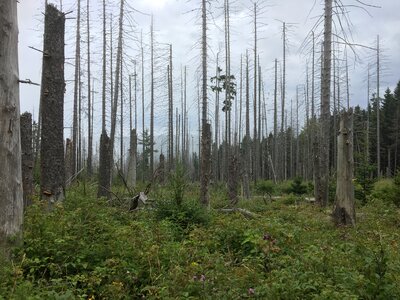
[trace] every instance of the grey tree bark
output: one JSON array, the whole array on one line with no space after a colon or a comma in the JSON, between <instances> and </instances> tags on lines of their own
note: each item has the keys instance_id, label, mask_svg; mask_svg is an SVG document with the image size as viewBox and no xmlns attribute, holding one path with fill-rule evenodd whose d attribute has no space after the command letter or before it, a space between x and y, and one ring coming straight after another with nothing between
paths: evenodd
<instances>
[{"instance_id":1,"label":"grey tree bark","mask_svg":"<svg viewBox=\"0 0 400 300\"><path fill-rule=\"evenodd\" d=\"M65 19L65 15L61 12L52 4L46 5L43 56L41 95L42 119L41 142L41 195L42 199L46 200L51 204L55 202L64 200L65 196L65 176L64 153L64 142L63 138L64 128L64 103L65 81L64 77Z\"/></svg>"},{"instance_id":2,"label":"grey tree bark","mask_svg":"<svg viewBox=\"0 0 400 300\"><path fill-rule=\"evenodd\" d=\"M325 0L325 18L324 31L323 54L323 64L321 94L322 92L321 107L321 130L320 165L320 170L319 174L320 178L319 182L320 186L316 187L317 192L316 195L316 202L322 206L326 206L328 202L329 178L329 148L330 126L330 107L331 85L331 65L332 61L331 57L332 39L332 4L333 0Z\"/></svg>"},{"instance_id":3,"label":"grey tree bark","mask_svg":"<svg viewBox=\"0 0 400 300\"><path fill-rule=\"evenodd\" d=\"M335 203L332 215L335 223L338 225L355 225L356 219L355 211L354 188L353 180L354 172L353 141L353 112L351 108L349 111L343 111L341 115L340 124L340 130L337 139L338 150L337 165L337 185L336 190Z\"/></svg>"},{"instance_id":4,"label":"grey tree bark","mask_svg":"<svg viewBox=\"0 0 400 300\"><path fill-rule=\"evenodd\" d=\"M207 90L207 15L206 0L202 0L202 125L201 148L201 179L200 198L200 202L205 206L209 206L209 200L208 189L210 173L210 157L211 153L210 149L211 143L211 127L207 120L207 107L208 103Z\"/></svg>"},{"instance_id":5,"label":"grey tree bark","mask_svg":"<svg viewBox=\"0 0 400 300\"><path fill-rule=\"evenodd\" d=\"M127 177L127 182L130 187L133 188L136 186L136 177L137 169L136 171L137 163L137 136L136 129L132 129L131 131L130 138L130 147L128 168Z\"/></svg>"},{"instance_id":6,"label":"grey tree bark","mask_svg":"<svg viewBox=\"0 0 400 300\"><path fill-rule=\"evenodd\" d=\"M20 112L19 105L19 89L18 50L18 31L17 8L17 2L13 0L4 0L0 2L0 196L0 251L11 246L9 238L19 234L21 232L23 220L23 193L21 167L20 122L19 117Z\"/></svg>"},{"instance_id":7,"label":"grey tree bark","mask_svg":"<svg viewBox=\"0 0 400 300\"><path fill-rule=\"evenodd\" d=\"M32 204L33 188L33 169L34 163L32 141L33 143L32 128L32 115L27 112L22 114L20 118L21 143L22 159L22 176L23 186L24 204L24 208Z\"/></svg>"}]
</instances>

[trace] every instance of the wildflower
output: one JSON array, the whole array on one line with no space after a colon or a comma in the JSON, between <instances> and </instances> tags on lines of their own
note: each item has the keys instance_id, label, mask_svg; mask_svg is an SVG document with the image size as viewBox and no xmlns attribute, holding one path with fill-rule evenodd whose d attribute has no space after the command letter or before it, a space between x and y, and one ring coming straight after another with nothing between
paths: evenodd
<instances>
[{"instance_id":1,"label":"wildflower","mask_svg":"<svg viewBox=\"0 0 400 300\"><path fill-rule=\"evenodd\" d=\"M249 296L250 295L254 295L255 293L255 292L254 288L249 288L248 291Z\"/></svg>"},{"instance_id":2,"label":"wildflower","mask_svg":"<svg viewBox=\"0 0 400 300\"><path fill-rule=\"evenodd\" d=\"M200 278L201 283L202 282L205 282L206 278L204 274L202 274Z\"/></svg>"}]
</instances>

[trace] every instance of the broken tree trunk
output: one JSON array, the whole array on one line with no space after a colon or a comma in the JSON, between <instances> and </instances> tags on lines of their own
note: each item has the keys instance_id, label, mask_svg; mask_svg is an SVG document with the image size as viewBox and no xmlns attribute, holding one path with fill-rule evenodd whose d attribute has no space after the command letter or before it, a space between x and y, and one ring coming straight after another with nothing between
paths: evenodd
<instances>
[{"instance_id":1,"label":"broken tree trunk","mask_svg":"<svg viewBox=\"0 0 400 300\"><path fill-rule=\"evenodd\" d=\"M65 196L64 147L63 133L64 129L63 119L65 82L64 77L65 19L65 15L61 12L51 3L46 6L44 38L41 95L42 125L41 136L41 198L51 203L64 200Z\"/></svg>"},{"instance_id":2,"label":"broken tree trunk","mask_svg":"<svg viewBox=\"0 0 400 300\"><path fill-rule=\"evenodd\" d=\"M332 215L335 223L338 225L355 225L354 189L353 180L354 167L353 148L353 112L351 108L349 111L345 111L341 114L340 129L337 141L338 150L337 157L337 182L335 203Z\"/></svg>"},{"instance_id":3,"label":"broken tree trunk","mask_svg":"<svg viewBox=\"0 0 400 300\"><path fill-rule=\"evenodd\" d=\"M32 115L27 112L22 114L20 118L21 143L22 165L22 178L23 188L24 208L32 204L33 186L33 167L34 163L32 141Z\"/></svg>"}]
</instances>

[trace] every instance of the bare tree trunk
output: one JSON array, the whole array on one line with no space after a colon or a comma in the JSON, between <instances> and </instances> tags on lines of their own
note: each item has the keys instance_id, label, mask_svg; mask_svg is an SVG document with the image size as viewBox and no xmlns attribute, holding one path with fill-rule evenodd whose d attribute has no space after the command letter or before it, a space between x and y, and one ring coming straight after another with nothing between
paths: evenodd
<instances>
[{"instance_id":1,"label":"bare tree trunk","mask_svg":"<svg viewBox=\"0 0 400 300\"><path fill-rule=\"evenodd\" d=\"M380 135L380 49L379 34L377 37L377 92L376 96L377 108L377 143L376 147L377 155L377 174L379 178L381 175L381 165L380 144L381 140Z\"/></svg>"},{"instance_id":2,"label":"bare tree trunk","mask_svg":"<svg viewBox=\"0 0 400 300\"><path fill-rule=\"evenodd\" d=\"M131 131L130 138L130 151L128 168L127 177L127 182L130 187L133 188L136 186L136 178L137 152L137 136L136 129L132 129Z\"/></svg>"},{"instance_id":3,"label":"bare tree trunk","mask_svg":"<svg viewBox=\"0 0 400 300\"><path fill-rule=\"evenodd\" d=\"M209 206L208 184L209 186L210 161L210 154L211 132L211 127L207 120L207 107L208 103L207 88L207 15L206 0L202 0L202 103L203 101L202 110L202 127L201 150L201 179L200 198L200 202L205 206Z\"/></svg>"},{"instance_id":4,"label":"bare tree trunk","mask_svg":"<svg viewBox=\"0 0 400 300\"><path fill-rule=\"evenodd\" d=\"M173 99L173 77L172 79L173 74L172 67L173 69L172 62L172 45L170 45L170 53L169 59L170 63L168 69L169 85L168 83L169 91L169 97L168 112L169 120L168 124L169 136L169 153L168 151L169 156L168 160L169 170L172 170L174 165L174 138L173 117L173 106L174 108Z\"/></svg>"},{"instance_id":5,"label":"bare tree trunk","mask_svg":"<svg viewBox=\"0 0 400 300\"><path fill-rule=\"evenodd\" d=\"M11 246L10 237L21 234L23 219L23 193L21 167L20 125L19 118L20 112L19 107L18 36L17 2L13 0L3 0L0 4L0 77L0 114L0 132L2 141L0 144L0 210L0 252L3 247L8 254L7 248Z\"/></svg>"},{"instance_id":6,"label":"bare tree trunk","mask_svg":"<svg viewBox=\"0 0 400 300\"><path fill-rule=\"evenodd\" d=\"M278 123L277 119L278 115L277 110L277 94L278 90L277 81L278 80L277 75L277 67L278 62L276 58L275 60L275 66L274 70L275 70L274 91L274 129L273 127L274 132L273 145L274 146L273 151L273 165L275 169L278 164ZM276 180L276 176L274 176L275 178L275 182ZM268 137L268 132L267 135Z\"/></svg>"},{"instance_id":7,"label":"bare tree trunk","mask_svg":"<svg viewBox=\"0 0 400 300\"><path fill-rule=\"evenodd\" d=\"M74 92L73 116L73 126L72 149L72 158L71 160L72 164L71 168L73 176L77 171L78 162L77 164L78 144L78 101L80 85L79 79L80 65L80 38L81 40L80 31L81 9L81 0L77 0L77 20L76 39L75 62L75 69Z\"/></svg>"},{"instance_id":8,"label":"bare tree trunk","mask_svg":"<svg viewBox=\"0 0 400 300\"><path fill-rule=\"evenodd\" d=\"M90 58L91 60L90 51L90 11L89 0L87 0L87 56L87 86L88 90L87 94L88 100L88 145L87 168L87 173L88 177L91 177L93 172L92 161L93 154L92 152L93 148L92 143L92 134L91 136L92 128L92 110L91 87L91 65Z\"/></svg>"},{"instance_id":9,"label":"bare tree trunk","mask_svg":"<svg viewBox=\"0 0 400 300\"><path fill-rule=\"evenodd\" d=\"M72 161L71 163L72 157L72 141L68 138L66 139L65 148L65 175L66 185L67 187L71 184L73 176L72 169L71 171Z\"/></svg>"},{"instance_id":10,"label":"bare tree trunk","mask_svg":"<svg viewBox=\"0 0 400 300\"><path fill-rule=\"evenodd\" d=\"M141 60L142 64L141 69L141 86L142 106L142 138L144 138L145 134L145 104L144 106L145 100L144 77L144 55L143 38L141 33ZM145 144L146 143L142 143L142 154L143 158L142 167L142 180L144 183L146 176L145 177L146 170L146 164L148 164L144 162Z\"/></svg>"},{"instance_id":11,"label":"bare tree trunk","mask_svg":"<svg viewBox=\"0 0 400 300\"><path fill-rule=\"evenodd\" d=\"M256 182L258 178L258 163L259 165L258 156L258 152L257 129L257 76L258 72L257 71L257 57L258 59L257 52L257 5L258 4L254 3L254 84L253 113L254 118L253 137L253 150L254 152L252 156L253 156L253 176L254 182Z\"/></svg>"},{"instance_id":12,"label":"bare tree trunk","mask_svg":"<svg viewBox=\"0 0 400 300\"><path fill-rule=\"evenodd\" d=\"M124 0L121 0L120 5L119 28L118 44L117 53L116 69L115 74L115 79L113 92L114 92L112 103L111 127L110 140L110 174L113 169L114 159L113 155L114 151L115 140L116 124L117 114L118 100L120 84L119 79L120 81L120 71L122 56L122 50L123 28L124 4ZM111 179L111 174L110 177Z\"/></svg>"},{"instance_id":13,"label":"bare tree trunk","mask_svg":"<svg viewBox=\"0 0 400 300\"><path fill-rule=\"evenodd\" d=\"M355 225L356 218L355 211L354 188L353 182L354 170L353 145L353 112L352 109L341 114L340 127L338 138L337 180L335 203L332 216L337 225Z\"/></svg>"},{"instance_id":14,"label":"bare tree trunk","mask_svg":"<svg viewBox=\"0 0 400 300\"><path fill-rule=\"evenodd\" d=\"M54 6L50 4L46 6L44 39L41 93L42 116L41 149L41 197L46 200L51 204L55 202L64 200L65 196L64 142L63 138L64 128L64 93L65 89L64 70L64 52L65 42L64 38L65 30L65 15Z\"/></svg>"},{"instance_id":15,"label":"bare tree trunk","mask_svg":"<svg viewBox=\"0 0 400 300\"><path fill-rule=\"evenodd\" d=\"M151 95L150 114L150 177L152 173L153 175L154 169L154 34L153 15L151 18L151 28L150 32L151 36Z\"/></svg>"},{"instance_id":16,"label":"bare tree trunk","mask_svg":"<svg viewBox=\"0 0 400 300\"><path fill-rule=\"evenodd\" d=\"M238 192L238 163L236 155L232 155L229 166L228 183L228 195L231 205L237 205L238 201L237 190Z\"/></svg>"},{"instance_id":17,"label":"bare tree trunk","mask_svg":"<svg viewBox=\"0 0 400 300\"><path fill-rule=\"evenodd\" d=\"M322 134L321 139L320 160L321 158L320 182L321 186L318 188L318 192L316 200L321 206L326 206L328 202L329 180L329 148L330 126L330 111L331 81L331 64L332 60L331 58L332 36L332 0L325 0L325 16L324 43L323 50L324 54L322 78L322 84L321 88L322 92L321 111Z\"/></svg>"},{"instance_id":18,"label":"bare tree trunk","mask_svg":"<svg viewBox=\"0 0 400 300\"><path fill-rule=\"evenodd\" d=\"M98 178L99 183L97 196L109 198L109 192L111 184L111 172L110 168L111 164L110 159L110 140L107 134L106 127L106 78L107 74L106 67L106 6L105 0L103 0L103 55L102 59L103 64L102 85L102 132L100 138L99 161L99 180Z\"/></svg>"},{"instance_id":19,"label":"bare tree trunk","mask_svg":"<svg viewBox=\"0 0 400 300\"><path fill-rule=\"evenodd\" d=\"M20 118L21 143L22 159L22 178L23 184L24 204L24 208L32 204L32 196L34 191L33 186L33 167L34 165L32 143L33 142L32 129L32 114L25 112L27 113L22 114Z\"/></svg>"}]
</instances>

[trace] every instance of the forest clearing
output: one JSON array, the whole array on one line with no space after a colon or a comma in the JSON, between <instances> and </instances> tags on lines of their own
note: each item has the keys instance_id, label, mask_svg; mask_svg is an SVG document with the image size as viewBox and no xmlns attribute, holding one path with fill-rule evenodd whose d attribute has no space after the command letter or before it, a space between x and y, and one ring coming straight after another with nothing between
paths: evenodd
<instances>
[{"instance_id":1,"label":"forest clearing","mask_svg":"<svg viewBox=\"0 0 400 300\"><path fill-rule=\"evenodd\" d=\"M293 9L291 0L276 3L260 0L197 0L183 1L161 0L57 0L25 2L1 0L0 7L0 299L400 299L400 91L398 27L392 12L400 8L398 0L389 0L383 5L355 0L306 0L301 8Z\"/></svg>"}]
</instances>

